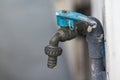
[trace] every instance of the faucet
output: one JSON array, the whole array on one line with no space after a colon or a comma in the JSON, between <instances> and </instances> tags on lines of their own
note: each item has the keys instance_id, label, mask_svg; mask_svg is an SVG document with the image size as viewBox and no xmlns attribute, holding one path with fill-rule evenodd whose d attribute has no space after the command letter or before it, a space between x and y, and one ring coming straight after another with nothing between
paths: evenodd
<instances>
[{"instance_id":1,"label":"faucet","mask_svg":"<svg viewBox=\"0 0 120 80\"><path fill-rule=\"evenodd\" d=\"M59 47L59 42L63 42L74 39L75 37L80 36L85 36L86 40L88 44L88 49L90 60L91 73L91 77L90 80L106 80L106 72L104 62L105 53L104 40L104 32L101 24L99 20L94 17L83 15L85 14L78 13L73 11L61 10L56 12L57 22L57 26L58 24L59 28L55 34L54 35L49 42L49 45L45 47L45 54L48 55L48 67L52 69L53 68L57 65L57 57L61 55L62 53L62 49L63 48Z\"/></svg>"}]
</instances>

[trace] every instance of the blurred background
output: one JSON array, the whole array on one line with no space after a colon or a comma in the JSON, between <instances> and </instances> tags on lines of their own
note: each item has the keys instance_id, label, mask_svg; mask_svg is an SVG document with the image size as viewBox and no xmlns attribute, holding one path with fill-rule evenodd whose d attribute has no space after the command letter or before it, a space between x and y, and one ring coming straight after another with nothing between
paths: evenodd
<instances>
[{"instance_id":1,"label":"blurred background","mask_svg":"<svg viewBox=\"0 0 120 80\"><path fill-rule=\"evenodd\" d=\"M63 49L63 54L58 59L58 64L56 68L52 69L47 68L47 58L48 58L44 53L44 47L49 44L48 43L53 34L56 32L57 28L55 16L55 11L66 9L69 10L73 10L87 15L96 17L103 23L102 13L103 9L103 0L0 0L0 80L89 80L89 60L86 41L83 37L77 37L76 39L62 43L60 45Z\"/></svg>"}]
</instances>

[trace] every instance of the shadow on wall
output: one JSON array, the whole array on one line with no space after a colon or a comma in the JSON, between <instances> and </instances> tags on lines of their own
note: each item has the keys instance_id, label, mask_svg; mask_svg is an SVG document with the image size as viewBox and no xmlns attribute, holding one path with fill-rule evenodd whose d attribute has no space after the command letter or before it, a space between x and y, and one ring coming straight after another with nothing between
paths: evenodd
<instances>
[{"instance_id":1,"label":"shadow on wall","mask_svg":"<svg viewBox=\"0 0 120 80\"><path fill-rule=\"evenodd\" d=\"M53 6L52 8L52 3L48 0L2 0L0 2L0 80L72 80L72 78L67 67L67 63L64 58L63 56L59 58L61 58L57 67L57 68L52 70L47 68L47 57L44 53L44 46L47 44L53 33L57 29L54 27L56 27L54 19L54 15L51 13L54 13Z\"/></svg>"}]
</instances>

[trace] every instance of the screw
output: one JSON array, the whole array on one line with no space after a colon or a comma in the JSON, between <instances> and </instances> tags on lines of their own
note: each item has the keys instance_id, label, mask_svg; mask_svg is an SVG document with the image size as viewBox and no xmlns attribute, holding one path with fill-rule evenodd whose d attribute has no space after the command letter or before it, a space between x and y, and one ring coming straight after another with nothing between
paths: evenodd
<instances>
[{"instance_id":1,"label":"screw","mask_svg":"<svg viewBox=\"0 0 120 80\"><path fill-rule=\"evenodd\" d=\"M62 13L67 13L67 11L66 10L62 10Z\"/></svg>"}]
</instances>

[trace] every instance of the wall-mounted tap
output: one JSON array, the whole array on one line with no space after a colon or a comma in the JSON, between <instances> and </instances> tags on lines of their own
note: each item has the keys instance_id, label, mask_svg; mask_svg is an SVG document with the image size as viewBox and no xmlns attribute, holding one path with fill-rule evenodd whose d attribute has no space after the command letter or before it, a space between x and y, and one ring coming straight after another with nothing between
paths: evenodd
<instances>
[{"instance_id":1,"label":"wall-mounted tap","mask_svg":"<svg viewBox=\"0 0 120 80\"><path fill-rule=\"evenodd\" d=\"M48 56L48 67L50 68L54 68L56 66L57 62L57 57L61 55L62 51L63 50L59 47L58 46L59 42L62 42L67 41L73 39L78 36L85 36L88 43L88 48L90 60L91 70L91 80L106 80L105 77L105 68L103 59L105 55L104 40L104 34L102 26L100 22L100 21L93 17L89 17L83 14L72 11L69 11L64 10L56 12L57 19L57 23L60 28L58 30L55 34L51 39L48 46L45 47L45 52Z\"/></svg>"}]
</instances>

